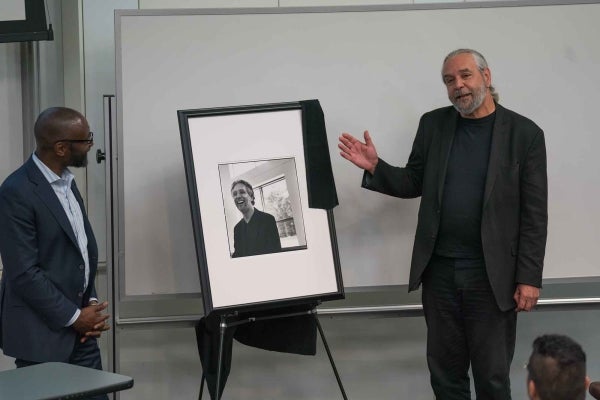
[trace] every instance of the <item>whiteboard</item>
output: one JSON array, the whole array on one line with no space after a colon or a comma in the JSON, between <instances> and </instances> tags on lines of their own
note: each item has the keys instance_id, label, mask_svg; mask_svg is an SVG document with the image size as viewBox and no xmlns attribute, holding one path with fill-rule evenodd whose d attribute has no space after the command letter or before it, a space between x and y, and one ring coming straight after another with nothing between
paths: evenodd
<instances>
[{"instance_id":1,"label":"whiteboard","mask_svg":"<svg viewBox=\"0 0 600 400\"><path fill-rule=\"evenodd\" d=\"M368 128L381 157L392 164L405 165L421 114L449 104L440 75L442 59L450 51L464 46L482 51L490 64L493 82L504 106L532 119L545 131L548 156L549 196L549 232L544 279L598 277L600 273L596 260L600 221L600 173L595 154L600 144L595 114L598 105L600 52L600 4L545 5L510 7L494 2L449 9L418 9L413 6L284 9L156 10L118 11L116 15L118 131L118 271L125 296L198 293L199 283L176 110L320 99L325 116L330 150L340 204L334 211L343 278L346 288L407 284L419 199L401 200L360 189L361 171L337 155L337 138L343 130L358 135Z\"/></svg>"}]
</instances>

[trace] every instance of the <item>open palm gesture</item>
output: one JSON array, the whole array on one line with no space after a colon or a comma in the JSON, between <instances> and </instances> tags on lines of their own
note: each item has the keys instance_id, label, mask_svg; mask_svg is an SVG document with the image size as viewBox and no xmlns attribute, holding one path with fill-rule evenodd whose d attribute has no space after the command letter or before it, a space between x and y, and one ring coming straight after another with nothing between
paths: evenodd
<instances>
[{"instance_id":1,"label":"open palm gesture","mask_svg":"<svg viewBox=\"0 0 600 400\"><path fill-rule=\"evenodd\" d=\"M378 155L368 131L364 131L364 143L347 133L342 133L339 139L340 142L337 147L341 150L340 155L357 166L373 174L378 161Z\"/></svg>"}]
</instances>

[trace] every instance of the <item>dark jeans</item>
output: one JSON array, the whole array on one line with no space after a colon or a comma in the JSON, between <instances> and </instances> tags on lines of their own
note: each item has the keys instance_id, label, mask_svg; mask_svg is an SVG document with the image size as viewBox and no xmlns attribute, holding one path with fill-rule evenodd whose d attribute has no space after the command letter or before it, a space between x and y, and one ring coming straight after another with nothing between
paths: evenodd
<instances>
[{"instance_id":1,"label":"dark jeans","mask_svg":"<svg viewBox=\"0 0 600 400\"><path fill-rule=\"evenodd\" d=\"M509 373L515 347L516 325L516 312L512 310L504 312L499 309L490 286L483 259L453 259L434 255L424 273L422 299L427 328L427 359L431 377L431 384L437 399L471 399L468 369L471 364L477 399L511 400Z\"/></svg>"},{"instance_id":2,"label":"dark jeans","mask_svg":"<svg viewBox=\"0 0 600 400\"><path fill-rule=\"evenodd\" d=\"M102 367L100 353L96 339L92 338L81 344L78 339L68 362L70 364L102 370ZM15 359L15 363L18 369L19 368L35 365L40 363L19 359ZM108 400L108 396L105 394L86 398L86 400Z\"/></svg>"}]
</instances>

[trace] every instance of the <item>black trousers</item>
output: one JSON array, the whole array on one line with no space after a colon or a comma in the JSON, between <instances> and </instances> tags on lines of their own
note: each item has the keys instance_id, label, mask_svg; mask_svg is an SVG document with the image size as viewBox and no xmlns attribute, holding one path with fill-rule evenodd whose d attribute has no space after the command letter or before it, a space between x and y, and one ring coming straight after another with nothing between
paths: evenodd
<instances>
[{"instance_id":1,"label":"black trousers","mask_svg":"<svg viewBox=\"0 0 600 400\"><path fill-rule=\"evenodd\" d=\"M424 273L423 280L422 300L427 327L427 360L431 378L431 384L437 399L471 399L468 370L471 365L477 400L504 400L511 399L509 373L515 347L516 325L516 312L512 310L504 312L498 308L489 283L483 259L459 259L447 258L434 255Z\"/></svg>"}]
</instances>

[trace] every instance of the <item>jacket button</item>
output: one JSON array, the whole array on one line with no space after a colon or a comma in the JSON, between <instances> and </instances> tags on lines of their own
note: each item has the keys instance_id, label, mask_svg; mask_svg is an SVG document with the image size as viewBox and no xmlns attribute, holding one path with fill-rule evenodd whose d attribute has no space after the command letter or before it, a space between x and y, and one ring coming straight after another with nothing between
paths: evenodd
<instances>
[{"instance_id":1,"label":"jacket button","mask_svg":"<svg viewBox=\"0 0 600 400\"><path fill-rule=\"evenodd\" d=\"M84 265L79 265L79 269L82 270L84 270Z\"/></svg>"},{"instance_id":2,"label":"jacket button","mask_svg":"<svg viewBox=\"0 0 600 400\"><path fill-rule=\"evenodd\" d=\"M78 297L82 297L83 296L83 292L79 292L78 295Z\"/></svg>"}]
</instances>

